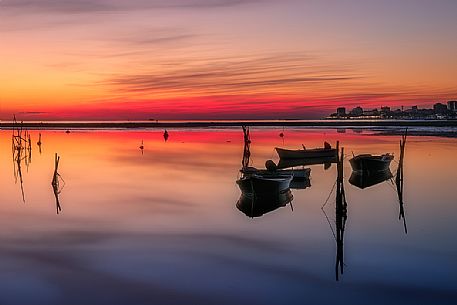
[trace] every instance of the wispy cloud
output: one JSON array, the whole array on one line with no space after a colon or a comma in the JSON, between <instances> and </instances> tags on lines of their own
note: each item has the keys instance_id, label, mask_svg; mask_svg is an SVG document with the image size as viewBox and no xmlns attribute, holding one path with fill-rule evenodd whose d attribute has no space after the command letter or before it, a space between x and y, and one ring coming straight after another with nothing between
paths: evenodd
<instances>
[{"instance_id":1,"label":"wispy cloud","mask_svg":"<svg viewBox=\"0 0 457 305\"><path fill-rule=\"evenodd\" d=\"M348 66L340 65L332 65L324 63L318 58L304 54L276 54L268 56L260 56L232 59L214 59L202 60L198 63L190 63L186 61L176 65L174 69L163 70L142 74L115 75L107 80L107 84L111 85L115 91L133 94L164 93L178 93L212 95L219 95L249 93L276 93L280 94L293 93L301 94L311 88L316 88L323 84L328 88L335 85L360 79L361 75L356 74Z\"/></svg>"},{"instance_id":2,"label":"wispy cloud","mask_svg":"<svg viewBox=\"0 0 457 305\"><path fill-rule=\"evenodd\" d=\"M130 11L146 9L175 8L205 8L226 7L259 2L262 0L169 0L165 1L161 0L132 0L128 1L120 0L36 0L4 0L0 2L0 6L7 9L38 12L51 12L68 13L72 14L77 13L102 12Z\"/></svg>"}]
</instances>

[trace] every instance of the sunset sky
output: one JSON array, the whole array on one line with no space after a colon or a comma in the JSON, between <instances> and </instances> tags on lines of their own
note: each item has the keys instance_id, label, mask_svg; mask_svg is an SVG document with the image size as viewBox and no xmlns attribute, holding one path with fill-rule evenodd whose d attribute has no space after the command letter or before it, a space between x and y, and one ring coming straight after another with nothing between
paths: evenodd
<instances>
[{"instance_id":1,"label":"sunset sky","mask_svg":"<svg viewBox=\"0 0 457 305\"><path fill-rule=\"evenodd\" d=\"M0 119L7 120L14 114L25 120L74 120L97 119L117 120L172 119L246 119L319 118L333 111L338 106L374 108L384 105L429 107L433 103L457 98L457 0L160 0L0 0Z\"/></svg>"}]
</instances>

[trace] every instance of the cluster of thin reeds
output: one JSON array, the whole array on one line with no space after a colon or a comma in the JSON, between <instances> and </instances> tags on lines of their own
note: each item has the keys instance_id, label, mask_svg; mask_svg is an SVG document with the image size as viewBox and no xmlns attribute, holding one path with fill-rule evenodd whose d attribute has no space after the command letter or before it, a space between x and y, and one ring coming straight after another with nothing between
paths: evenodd
<instances>
[{"instance_id":1,"label":"cluster of thin reeds","mask_svg":"<svg viewBox=\"0 0 457 305\"><path fill-rule=\"evenodd\" d=\"M19 124L14 116L13 121L12 148L13 163L15 182L17 183L19 180L21 187L22 198L25 203L25 196L24 192L23 183L22 164L24 163L27 168L27 170L32 160L32 151L31 136L27 129L23 129L22 122Z\"/></svg>"},{"instance_id":2,"label":"cluster of thin reeds","mask_svg":"<svg viewBox=\"0 0 457 305\"><path fill-rule=\"evenodd\" d=\"M22 122L18 123L14 115L13 120L12 149L15 182L20 182L22 198L25 203L25 195L23 181L22 165L24 164L28 168L32 160L32 143L31 136L28 130L23 128ZM58 167L60 158L56 153L55 158L55 165L53 178L51 183L56 201L56 205L57 215L62 210L60 205L59 196L65 184L64 181L58 172ZM37 144L41 154L41 132Z\"/></svg>"}]
</instances>

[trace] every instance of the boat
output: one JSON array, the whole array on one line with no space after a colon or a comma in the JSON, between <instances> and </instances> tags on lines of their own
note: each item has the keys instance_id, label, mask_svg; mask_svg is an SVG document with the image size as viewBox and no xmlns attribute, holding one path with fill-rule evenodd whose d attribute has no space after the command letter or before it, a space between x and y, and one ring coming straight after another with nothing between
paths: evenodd
<instances>
[{"instance_id":1,"label":"boat","mask_svg":"<svg viewBox=\"0 0 457 305\"><path fill-rule=\"evenodd\" d=\"M242 173L246 176L253 175L259 175L265 177L280 175L292 176L294 180L297 179L304 179L309 178L311 170L310 168L297 169L289 170L280 170L272 171L268 170L258 169L254 167L245 167L247 168L243 168L239 171Z\"/></svg>"},{"instance_id":2,"label":"boat","mask_svg":"<svg viewBox=\"0 0 457 305\"><path fill-rule=\"evenodd\" d=\"M309 158L305 159L280 159L277 168L280 170L301 166L307 166L323 164L325 169L326 169L330 168L332 163L337 163L337 156L332 156L330 157Z\"/></svg>"},{"instance_id":3,"label":"boat","mask_svg":"<svg viewBox=\"0 0 457 305\"><path fill-rule=\"evenodd\" d=\"M349 183L361 189L363 189L374 186L378 184L388 180L392 178L393 176L389 168L388 170L374 172L358 171L353 171L349 179Z\"/></svg>"},{"instance_id":4,"label":"boat","mask_svg":"<svg viewBox=\"0 0 457 305\"><path fill-rule=\"evenodd\" d=\"M379 155L363 154L355 156L351 159L349 161L354 172L355 171L361 171L370 172L385 171L389 170L390 163L394 159L394 155L388 154Z\"/></svg>"},{"instance_id":5,"label":"boat","mask_svg":"<svg viewBox=\"0 0 457 305\"><path fill-rule=\"evenodd\" d=\"M314 158L337 157L338 151L336 148L332 148L326 141L323 148L306 149L306 148L296 150L292 150L280 148L276 147L275 149L281 159L309 159Z\"/></svg>"},{"instance_id":6,"label":"boat","mask_svg":"<svg viewBox=\"0 0 457 305\"><path fill-rule=\"evenodd\" d=\"M260 193L274 194L289 189L289 185L293 178L292 175L284 174L261 175L257 174L252 174L241 178L236 181L242 192L259 194Z\"/></svg>"}]
</instances>

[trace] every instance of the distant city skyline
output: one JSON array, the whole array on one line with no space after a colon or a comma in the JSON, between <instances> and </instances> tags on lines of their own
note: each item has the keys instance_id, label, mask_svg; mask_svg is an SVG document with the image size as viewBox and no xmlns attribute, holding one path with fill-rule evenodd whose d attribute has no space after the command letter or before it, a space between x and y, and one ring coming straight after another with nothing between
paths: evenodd
<instances>
[{"instance_id":1,"label":"distant city skyline","mask_svg":"<svg viewBox=\"0 0 457 305\"><path fill-rule=\"evenodd\" d=\"M450 0L424 1L364 0L282 1L260 0L172 0L168 1L74 0L61 1L41 0L1 0L0 5L0 120L10 120L13 114L24 120L90 120L253 119L321 118L341 106L373 108L381 106L431 107L434 103L457 99L457 60L456 20L457 2Z\"/></svg>"},{"instance_id":2,"label":"distant city skyline","mask_svg":"<svg viewBox=\"0 0 457 305\"><path fill-rule=\"evenodd\" d=\"M413 105L408 108L401 106L392 107L390 106L384 106L366 109L359 105L353 108L349 112L346 107L342 106L338 107L335 112L331 114L327 118L349 119L354 118L396 118L401 119L406 117L413 118L443 119L455 119L457 116L457 100L451 100L444 103L440 102L434 103L432 108L421 108L417 105Z\"/></svg>"}]
</instances>

